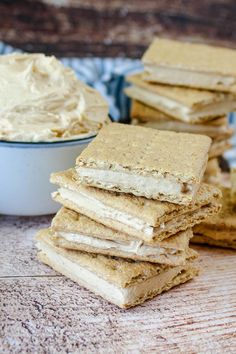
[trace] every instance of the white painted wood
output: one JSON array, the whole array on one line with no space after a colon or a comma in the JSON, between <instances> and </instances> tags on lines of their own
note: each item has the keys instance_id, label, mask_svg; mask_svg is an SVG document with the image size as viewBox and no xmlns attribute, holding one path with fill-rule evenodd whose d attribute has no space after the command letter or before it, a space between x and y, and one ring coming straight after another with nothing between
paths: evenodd
<instances>
[{"instance_id":1,"label":"white painted wood","mask_svg":"<svg viewBox=\"0 0 236 354\"><path fill-rule=\"evenodd\" d=\"M50 217L30 218L0 217L0 316L1 330L0 341L1 353L63 353L67 352L72 353L210 353L236 353L236 255L235 251L213 248L195 247L201 254L200 264L203 269L199 277L133 309L127 310L121 310L110 304L69 280L57 275L47 267L40 264L37 260L33 237L37 230L50 224Z\"/></svg>"}]
</instances>

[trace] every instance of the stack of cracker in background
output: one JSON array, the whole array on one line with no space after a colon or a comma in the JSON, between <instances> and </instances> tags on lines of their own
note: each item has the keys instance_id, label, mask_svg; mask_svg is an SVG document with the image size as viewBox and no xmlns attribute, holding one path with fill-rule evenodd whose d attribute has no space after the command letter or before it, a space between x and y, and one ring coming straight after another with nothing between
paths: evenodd
<instances>
[{"instance_id":1,"label":"stack of cracker in background","mask_svg":"<svg viewBox=\"0 0 236 354\"><path fill-rule=\"evenodd\" d=\"M231 202L234 207L236 207L236 168L231 168L230 174L231 190Z\"/></svg>"},{"instance_id":2,"label":"stack of cracker in background","mask_svg":"<svg viewBox=\"0 0 236 354\"><path fill-rule=\"evenodd\" d=\"M162 131L134 126L112 123L101 130L96 138L82 153L77 159L75 168L52 174L51 181L60 187L52 196L62 207L54 218L51 227L39 232L37 239L40 260L66 276L118 306L126 308L136 305L194 277L198 272L192 261L197 257L196 252L189 248L189 240L193 236L192 227L218 212L220 208L220 192L216 187L201 183L206 166L211 142L207 136Z\"/></svg>"},{"instance_id":3,"label":"stack of cracker in background","mask_svg":"<svg viewBox=\"0 0 236 354\"><path fill-rule=\"evenodd\" d=\"M229 139L234 134L234 130L229 128L227 114L236 109L236 50L210 46L201 44L185 43L177 41L157 38L152 43L145 53L142 59L144 66L144 72L126 78L132 85L126 89L126 93L132 100L131 116L134 124L165 130L208 135L212 140L208 163L204 177L205 182L220 186L223 180L219 164L219 159L231 146ZM233 215L236 216L233 204L235 186L232 181L231 191L222 187L223 197L222 201L223 207L221 214L216 218L211 218L205 223L196 227L196 236L192 240L196 242L225 247L234 248L236 240L234 233L235 225L231 222ZM228 221L227 225L221 222L225 217ZM225 225L226 229L222 232Z\"/></svg>"},{"instance_id":4,"label":"stack of cracker in background","mask_svg":"<svg viewBox=\"0 0 236 354\"><path fill-rule=\"evenodd\" d=\"M192 242L211 245L228 248L236 249L236 211L235 206L232 202L230 193L230 189L222 187L222 192L223 196L222 201L222 208L219 214L212 216L204 221L203 223L199 224L194 227L194 236Z\"/></svg>"},{"instance_id":5,"label":"stack of cracker in background","mask_svg":"<svg viewBox=\"0 0 236 354\"><path fill-rule=\"evenodd\" d=\"M194 227L194 237L192 238L192 242L211 245L228 248L236 249L236 169L232 168L230 172L230 188L228 188L221 186L222 194L222 201L221 199L222 207L220 213L211 217L207 219L202 223Z\"/></svg>"},{"instance_id":6,"label":"stack of cracker in background","mask_svg":"<svg viewBox=\"0 0 236 354\"><path fill-rule=\"evenodd\" d=\"M143 56L144 72L126 78L133 86L126 88L126 93L132 100L131 116L134 123L162 130L168 130L206 135L212 138L212 144L209 155L209 161L204 180L213 184L220 183L220 169L218 163L218 159L225 151L231 147L229 140L234 131L228 127L227 114L236 109L236 50L227 49L199 44L185 43L177 41L156 38L152 43Z\"/></svg>"}]
</instances>

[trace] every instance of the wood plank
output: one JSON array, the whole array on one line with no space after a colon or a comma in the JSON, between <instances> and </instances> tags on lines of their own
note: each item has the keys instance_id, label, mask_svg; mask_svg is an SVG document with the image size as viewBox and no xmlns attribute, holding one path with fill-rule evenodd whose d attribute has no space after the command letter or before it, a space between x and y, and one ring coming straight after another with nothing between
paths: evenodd
<instances>
[{"instance_id":1,"label":"wood plank","mask_svg":"<svg viewBox=\"0 0 236 354\"><path fill-rule=\"evenodd\" d=\"M0 252L0 277L36 276L50 274L56 274L46 266L39 264L35 257L36 249L34 239L37 231L41 228L49 227L52 216L34 217L29 218L25 217L14 217L0 216L0 245L1 243Z\"/></svg>"},{"instance_id":2,"label":"wood plank","mask_svg":"<svg viewBox=\"0 0 236 354\"><path fill-rule=\"evenodd\" d=\"M47 4L39 1L0 1L1 22L0 27L0 39L28 51L41 51L49 54L53 53L59 56L121 56L140 57L147 46L155 35L167 36L205 41L236 47L236 3L232 0L187 1L181 0L174 0L168 3L158 0L145 0L145 7L142 0L130 1L118 0L110 2L103 0L95 1L91 0L81 1L67 1L61 2L70 6L55 7L51 4L57 1L47 0Z\"/></svg>"},{"instance_id":3,"label":"wood plank","mask_svg":"<svg viewBox=\"0 0 236 354\"><path fill-rule=\"evenodd\" d=\"M236 346L236 288L235 275L236 261L235 252L228 250L214 248L196 247L201 255L200 261L202 272L200 276L188 283L180 286L138 307L126 311L121 310L62 276L58 275L49 268L40 264L36 258L36 251L33 238L38 229L49 225L51 216L30 218L12 217L1 217L0 222L1 261L0 296L0 319L1 327L0 346L3 353L35 352L40 353L68 352L125 353L145 353L156 352L157 348L159 352L180 353L234 353Z\"/></svg>"},{"instance_id":4,"label":"wood plank","mask_svg":"<svg viewBox=\"0 0 236 354\"><path fill-rule=\"evenodd\" d=\"M121 310L63 277L11 278L1 280L0 288L2 298L0 315L3 326L3 347L6 352L35 352L39 353L66 352L127 353L144 353L157 352L182 353L233 353L236 346L236 318L235 253L231 251L198 247L202 257L203 273L196 279L171 291L128 311Z\"/></svg>"}]
</instances>

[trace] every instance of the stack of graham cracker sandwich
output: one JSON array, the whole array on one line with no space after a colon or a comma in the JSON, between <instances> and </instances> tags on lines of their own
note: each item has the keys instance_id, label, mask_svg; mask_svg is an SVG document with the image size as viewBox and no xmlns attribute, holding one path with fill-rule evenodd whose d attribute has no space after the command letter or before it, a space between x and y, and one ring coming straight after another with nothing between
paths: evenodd
<instances>
[{"instance_id":1,"label":"stack of graham cracker sandwich","mask_svg":"<svg viewBox=\"0 0 236 354\"><path fill-rule=\"evenodd\" d=\"M196 243L205 244L227 248L236 249L236 210L235 205L233 202L230 188L221 187L223 197L221 202L222 204L222 209L218 215L214 215L208 218L203 222L199 224L194 227L194 236L192 242Z\"/></svg>"},{"instance_id":2,"label":"stack of graham cracker sandwich","mask_svg":"<svg viewBox=\"0 0 236 354\"><path fill-rule=\"evenodd\" d=\"M156 38L152 43L143 56L144 72L130 76L126 80L133 85L126 89L126 93L132 100L131 116L134 123L158 129L207 135L213 139L209 155L209 163L204 179L210 183L218 183L220 179L220 171L217 158L231 147L229 140L234 131L228 127L227 114L236 109L236 50L229 49L200 44L186 43L173 40Z\"/></svg>"},{"instance_id":3,"label":"stack of graham cracker sandwich","mask_svg":"<svg viewBox=\"0 0 236 354\"><path fill-rule=\"evenodd\" d=\"M219 214L208 217L205 221L197 225L193 228L194 236L191 241L196 243L205 244L227 248L236 249L236 169L232 168L230 172L230 182L228 186L221 186L222 196L221 202L222 206L221 210Z\"/></svg>"},{"instance_id":4,"label":"stack of graham cracker sandwich","mask_svg":"<svg viewBox=\"0 0 236 354\"><path fill-rule=\"evenodd\" d=\"M230 179L231 189L230 187L231 202L232 204L235 208L236 210L236 168L234 167L235 168L231 168L230 173Z\"/></svg>"},{"instance_id":5,"label":"stack of graham cracker sandwich","mask_svg":"<svg viewBox=\"0 0 236 354\"><path fill-rule=\"evenodd\" d=\"M51 181L58 186L52 197L63 206L54 218L49 229L41 230L37 236L37 242L40 260L66 276L118 306L127 308L136 305L194 277L199 272L192 262L196 257L196 252L189 248L189 241L192 236L192 227L220 210L220 192L216 187L202 183L202 177L206 167L211 141L208 137L200 135L170 132L135 126L113 123L102 129L94 140L77 159L75 168L52 174Z\"/></svg>"}]
</instances>

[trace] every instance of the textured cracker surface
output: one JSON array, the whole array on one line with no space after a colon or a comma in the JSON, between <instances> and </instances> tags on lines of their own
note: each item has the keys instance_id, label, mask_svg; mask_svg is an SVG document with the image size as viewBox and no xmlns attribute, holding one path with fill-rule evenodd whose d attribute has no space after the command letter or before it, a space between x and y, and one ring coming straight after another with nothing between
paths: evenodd
<instances>
[{"instance_id":1,"label":"textured cracker surface","mask_svg":"<svg viewBox=\"0 0 236 354\"><path fill-rule=\"evenodd\" d=\"M220 156L226 151L232 147L232 144L227 140L222 140L220 141L213 141L213 142L210 149L209 153L209 157L210 159L215 158Z\"/></svg>"},{"instance_id":2,"label":"textured cracker surface","mask_svg":"<svg viewBox=\"0 0 236 354\"><path fill-rule=\"evenodd\" d=\"M131 110L130 114L132 118L136 118L142 122L155 121L160 122L158 121L164 122L172 120L173 118L167 114L159 110L145 104L137 100L133 99L131 103Z\"/></svg>"},{"instance_id":3,"label":"textured cracker surface","mask_svg":"<svg viewBox=\"0 0 236 354\"><path fill-rule=\"evenodd\" d=\"M234 132L231 128L222 129L219 127L214 127L206 126L198 124L194 125L182 122L177 122L174 120L170 121L152 121L146 122L136 121L135 118L132 122L132 124L141 126L154 129L162 130L166 130L178 132L183 132L187 133L196 134L206 135L213 139L213 142L217 141L216 142L231 138L233 136Z\"/></svg>"},{"instance_id":4,"label":"textured cracker surface","mask_svg":"<svg viewBox=\"0 0 236 354\"><path fill-rule=\"evenodd\" d=\"M230 173L231 189L231 202L236 208L236 168L231 168Z\"/></svg>"},{"instance_id":5,"label":"textured cracker surface","mask_svg":"<svg viewBox=\"0 0 236 354\"><path fill-rule=\"evenodd\" d=\"M164 122L173 121L177 125L179 121L170 116L159 110L145 104L137 100L132 100L131 111L131 117L132 117L144 122L155 121L159 122L160 121ZM194 123L190 122L189 123L185 123L186 126L190 125L195 128L197 129L198 125L200 126L213 127L220 127L221 130L223 126L228 126L228 120L226 116L221 116L223 117L217 117L203 123L197 123L199 122Z\"/></svg>"},{"instance_id":6,"label":"textured cracker surface","mask_svg":"<svg viewBox=\"0 0 236 354\"><path fill-rule=\"evenodd\" d=\"M218 230L236 231L236 210L234 206L231 202L230 191L230 189L222 187L223 198L221 199L222 207L220 213L207 219L205 222L195 227L196 232L200 232L200 231L202 227L217 231Z\"/></svg>"},{"instance_id":7,"label":"textured cracker surface","mask_svg":"<svg viewBox=\"0 0 236 354\"><path fill-rule=\"evenodd\" d=\"M220 209L220 203L211 203L199 209L192 213L187 213L183 216L177 217L173 220L173 224L171 221L166 223L166 225L167 229L154 234L153 241L154 242L165 239L169 237L177 232L193 227L198 224L205 221L207 218L218 213Z\"/></svg>"},{"instance_id":8,"label":"textured cracker surface","mask_svg":"<svg viewBox=\"0 0 236 354\"><path fill-rule=\"evenodd\" d=\"M215 228L213 229L205 225L201 225L198 227L194 228L194 234L202 235L217 241L234 242L236 242L236 231L232 229L226 229L228 228L222 229L217 229Z\"/></svg>"},{"instance_id":9,"label":"textured cracker surface","mask_svg":"<svg viewBox=\"0 0 236 354\"><path fill-rule=\"evenodd\" d=\"M209 160L208 159L207 167L205 172L205 176L208 175L214 176L218 176L221 171L218 160L217 158L213 158Z\"/></svg>"},{"instance_id":10,"label":"textured cracker surface","mask_svg":"<svg viewBox=\"0 0 236 354\"><path fill-rule=\"evenodd\" d=\"M225 48L209 46L210 45L201 44L185 43L173 40L165 39L155 38L150 46L145 53L142 59L145 64L153 64L159 66L187 69L197 71L217 73L236 76L236 69L235 65L236 59L236 50Z\"/></svg>"},{"instance_id":11,"label":"textured cracker surface","mask_svg":"<svg viewBox=\"0 0 236 354\"><path fill-rule=\"evenodd\" d=\"M227 94L218 93L217 99L212 102L197 103L191 106L191 107L184 104L179 101L180 107L176 106L177 102L173 99L168 98L163 95L159 97L158 92L149 90L143 85L133 85L124 89L125 94L132 99L140 101L146 105L153 107L153 108L161 111L170 116L174 119L194 124L203 123L207 122L217 117L221 117L223 114L227 114L231 111L234 111L236 108L236 103L235 96ZM175 108L173 110L169 105L175 104ZM172 102L165 102L164 99L171 101ZM156 84L152 84L153 87Z\"/></svg>"},{"instance_id":12,"label":"textured cracker surface","mask_svg":"<svg viewBox=\"0 0 236 354\"><path fill-rule=\"evenodd\" d=\"M192 279L199 274L199 269L193 266L190 263L185 266L184 265L182 271L169 282L165 284L162 288L157 288L151 292L145 293L145 295L137 299L133 302L129 303L125 305L125 308L129 308L134 306L139 305L146 301L146 300L151 299L156 296L171 289L176 286L183 284Z\"/></svg>"},{"instance_id":13,"label":"textured cracker surface","mask_svg":"<svg viewBox=\"0 0 236 354\"><path fill-rule=\"evenodd\" d=\"M52 221L52 228L57 231L76 233L99 238L102 239L114 240L119 241L124 243L128 243L135 240L135 238L119 231L116 231L97 222L96 222L89 218L72 210L62 207L58 212ZM154 246L159 246L168 248L172 248L180 250L185 250L188 246L188 242L190 237L192 237L192 232L188 230L177 234L164 240L160 242L156 242Z\"/></svg>"},{"instance_id":14,"label":"textured cracker surface","mask_svg":"<svg viewBox=\"0 0 236 354\"><path fill-rule=\"evenodd\" d=\"M135 295L135 293L132 294L132 299L130 299L128 303L122 304L117 300L113 299L112 301L106 293L100 293L100 290L92 289L89 281L85 282L79 278L79 274L76 274L69 270L64 268L62 263L55 263L53 259L50 259L50 256L47 255L47 252L39 252L38 257L40 261L48 265L60 273L64 275L72 280L76 282L80 285L85 287L89 290L96 293L96 295L101 296L117 305L122 308L128 308L136 306L162 293L169 290L173 287L186 282L191 279L199 273L198 269L190 264L178 266L179 270L177 274L170 280L161 287L158 284L154 286L152 290L148 292L143 292L139 297ZM63 255L64 263L68 258L67 253L72 251L66 250ZM52 251L56 252L55 248L50 250ZM165 269L161 274L165 273Z\"/></svg>"},{"instance_id":15,"label":"textured cracker surface","mask_svg":"<svg viewBox=\"0 0 236 354\"><path fill-rule=\"evenodd\" d=\"M215 102L223 102L233 97L231 94L207 91L190 88L181 87L159 84L154 84L143 80L142 74L135 74L127 77L126 80L131 83L145 89L146 90L157 94L161 96L166 97L174 101L176 101L189 108L196 110L204 107Z\"/></svg>"},{"instance_id":16,"label":"textured cracker surface","mask_svg":"<svg viewBox=\"0 0 236 354\"><path fill-rule=\"evenodd\" d=\"M141 283L146 280L161 273L166 270L169 266L150 263L146 262L142 262L106 256L102 255L70 250L66 250L55 246L52 236L49 229L44 229L39 232L37 236L37 240L43 243L49 244L49 247L55 247L58 253L79 265L86 268L100 277L120 287L124 288L132 285ZM193 251L193 254L190 253L189 257L196 257L196 252Z\"/></svg>"},{"instance_id":17,"label":"textured cracker surface","mask_svg":"<svg viewBox=\"0 0 236 354\"><path fill-rule=\"evenodd\" d=\"M86 214L90 218L108 227L129 235L144 241L148 244L155 244L179 232L187 229L192 227L197 224L204 221L209 215L212 215L219 211L220 207L220 203L211 203L192 212L188 213L188 212L184 215L177 216L172 220L166 222L167 229L163 230L155 227L154 232L151 236L146 234L142 231L137 230L129 226L115 220L110 219L101 217L87 209L80 208L74 203L62 198L59 193L55 193L53 197L55 201L59 202L66 207L79 213Z\"/></svg>"},{"instance_id":18,"label":"textured cracker surface","mask_svg":"<svg viewBox=\"0 0 236 354\"><path fill-rule=\"evenodd\" d=\"M222 117L211 120L204 123L198 123L194 124L190 122L189 123L178 120L172 117L165 114L160 111L133 99L131 113L131 117L134 118L134 124L143 125L144 127L148 127L161 130L168 130L173 131L207 135L213 139L221 140L230 138L234 133L234 129L228 127L227 117ZM135 120L138 119L138 122Z\"/></svg>"},{"instance_id":19,"label":"textured cracker surface","mask_svg":"<svg viewBox=\"0 0 236 354\"><path fill-rule=\"evenodd\" d=\"M137 197L132 195L113 192L82 185L76 182L76 173L74 169L70 169L65 171L54 173L51 177L51 181L61 187L63 187L80 192L99 201L108 206L120 211L126 212L130 215L138 217L154 226L158 226L163 222L170 220L175 216L179 214L194 210L213 201L217 200L221 197L221 193L219 189L213 186L202 183L192 204L188 206L179 205L167 202L162 202L142 197Z\"/></svg>"},{"instance_id":20,"label":"textured cracker surface","mask_svg":"<svg viewBox=\"0 0 236 354\"><path fill-rule=\"evenodd\" d=\"M212 237L204 235L205 234L196 233L191 241L192 242L198 244L204 244L212 246L235 249L236 251L236 236L234 240L227 239L227 236L220 239L218 238L216 239Z\"/></svg>"},{"instance_id":21,"label":"textured cracker surface","mask_svg":"<svg viewBox=\"0 0 236 354\"><path fill-rule=\"evenodd\" d=\"M113 123L101 130L97 136L82 153L77 159L77 170L81 166L89 168L111 169L116 171L122 168L132 174L148 174L153 176L157 173L167 176L171 176L178 181L185 182L200 183L204 170L211 141L209 137L198 135L163 131L115 123Z\"/></svg>"}]
</instances>

